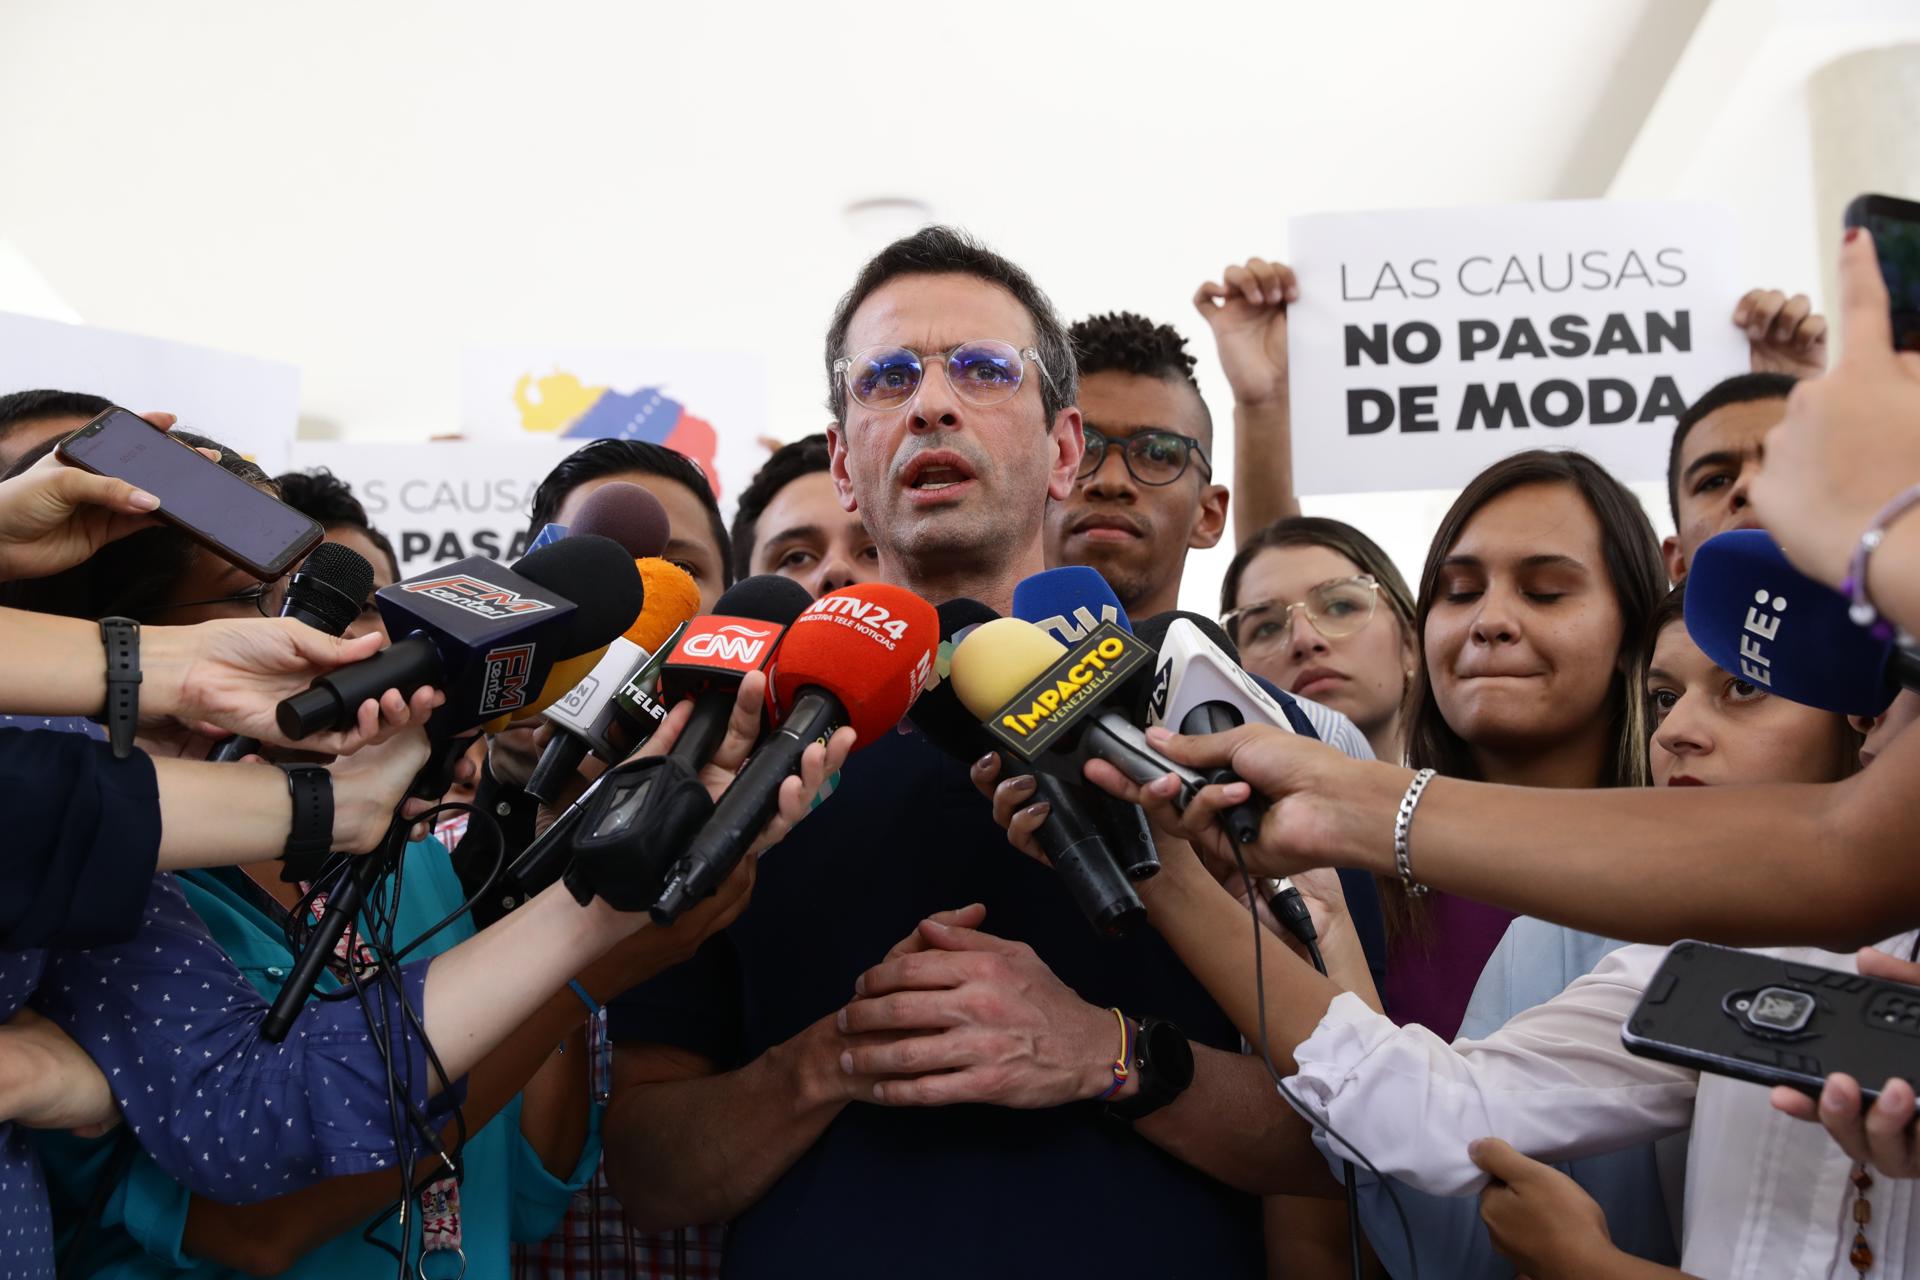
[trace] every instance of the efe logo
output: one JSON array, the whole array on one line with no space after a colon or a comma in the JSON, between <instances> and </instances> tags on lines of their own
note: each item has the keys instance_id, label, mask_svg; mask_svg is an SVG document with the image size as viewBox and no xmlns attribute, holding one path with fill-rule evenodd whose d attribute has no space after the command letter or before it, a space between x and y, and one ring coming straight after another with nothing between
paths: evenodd
<instances>
[{"instance_id":1,"label":"efe logo","mask_svg":"<svg viewBox=\"0 0 1920 1280\"><path fill-rule=\"evenodd\" d=\"M400 584L405 591L426 596L489 620L497 621L554 608L550 602L522 596L517 592L468 575L452 575L444 577Z\"/></svg>"}]
</instances>

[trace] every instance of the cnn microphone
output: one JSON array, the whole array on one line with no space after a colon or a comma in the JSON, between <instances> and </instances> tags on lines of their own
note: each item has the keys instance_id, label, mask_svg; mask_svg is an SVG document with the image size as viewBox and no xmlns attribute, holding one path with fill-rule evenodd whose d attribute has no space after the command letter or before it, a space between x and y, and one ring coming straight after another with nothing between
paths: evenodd
<instances>
[{"instance_id":1,"label":"cnn microphone","mask_svg":"<svg viewBox=\"0 0 1920 1280\"><path fill-rule=\"evenodd\" d=\"M1030 621L1065 645L1076 644L1104 622L1131 634L1135 630L1124 608L1108 582L1099 572L1087 566L1062 566L1029 576L1014 587L1012 617ZM1083 795L1083 808L1091 812L1130 880L1138 881L1156 875L1160 868L1157 848L1143 811L1080 781L1069 783Z\"/></svg>"},{"instance_id":2,"label":"cnn microphone","mask_svg":"<svg viewBox=\"0 0 1920 1280\"><path fill-rule=\"evenodd\" d=\"M734 868L777 811L779 789L787 778L799 773L803 751L814 742L825 742L844 724L855 728L857 747L879 740L906 714L931 672L940 624L932 605L904 588L878 582L858 584L824 595L807 607L782 636L769 669L769 698L778 726L753 752L669 876L650 913L658 924L670 924L692 903L710 895Z\"/></svg>"},{"instance_id":3,"label":"cnn microphone","mask_svg":"<svg viewBox=\"0 0 1920 1280\"><path fill-rule=\"evenodd\" d=\"M1684 622L1691 637L1706 656L1725 671L1788 700L1837 714L1876 716L1885 711L1901 688L1920 688L1920 656L1896 640L1879 638L1852 619L1849 600L1793 568L1772 538L1761 530L1736 530L1717 535L1697 548L1685 584Z\"/></svg>"},{"instance_id":4,"label":"cnn microphone","mask_svg":"<svg viewBox=\"0 0 1920 1280\"><path fill-rule=\"evenodd\" d=\"M382 589L375 597L390 635L403 637L373 657L333 670L277 707L278 725L290 739L353 726L360 704L392 687L407 696L425 685L440 688L447 697L430 722L435 736L444 739L497 718L527 715L557 661L574 658L611 642L641 609L641 587L634 563L617 543L601 537L574 535L525 556L509 569L481 556L459 561Z\"/></svg>"},{"instance_id":5,"label":"cnn microphone","mask_svg":"<svg viewBox=\"0 0 1920 1280\"><path fill-rule=\"evenodd\" d=\"M323 542L316 547L290 579L279 616L293 618L327 635L340 637L358 616L374 584L374 570L368 561L350 548L337 543ZM258 750L259 740L235 734L215 744L206 757L211 762L234 762Z\"/></svg>"},{"instance_id":6,"label":"cnn microphone","mask_svg":"<svg viewBox=\"0 0 1920 1280\"><path fill-rule=\"evenodd\" d=\"M1131 831L1112 837L1091 804L1095 793L1034 769L1023 760L1003 751L1003 778L1027 776L1035 780L1035 800L1047 802L1049 809L1034 838L1079 909L1099 933L1112 937L1124 937L1146 919L1146 910L1114 850L1130 846ZM956 696L951 680L941 679L919 696L908 715L916 728L949 756L967 765L1000 747ZM973 628L1001 616L979 601L960 597L938 606L943 651L963 639ZM1112 809L1138 815L1138 808L1115 803Z\"/></svg>"},{"instance_id":7,"label":"cnn microphone","mask_svg":"<svg viewBox=\"0 0 1920 1280\"><path fill-rule=\"evenodd\" d=\"M620 762L645 735L638 737L622 718L616 695L651 662L663 643L700 610L699 589L685 569L654 556L634 561L644 587L644 603L639 615L584 678L542 714L555 730L523 789L540 803L550 804L577 771L589 751L610 765Z\"/></svg>"}]
</instances>

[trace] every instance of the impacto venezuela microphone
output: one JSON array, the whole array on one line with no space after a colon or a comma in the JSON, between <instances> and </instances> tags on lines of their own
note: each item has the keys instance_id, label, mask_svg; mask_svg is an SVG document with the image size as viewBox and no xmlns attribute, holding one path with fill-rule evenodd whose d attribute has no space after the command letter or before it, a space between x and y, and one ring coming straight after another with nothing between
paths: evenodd
<instances>
[{"instance_id":1,"label":"impacto venezuela microphone","mask_svg":"<svg viewBox=\"0 0 1920 1280\"><path fill-rule=\"evenodd\" d=\"M1894 640L1880 638L1851 620L1848 599L1794 569L1771 537L1762 530L1734 530L1714 536L1695 552L1686 581L1685 620L1689 634L1705 655L1726 672L1791 701L1839 714L1874 716L1885 711L1901 687L1920 688L1920 659Z\"/></svg>"},{"instance_id":2,"label":"impacto venezuela microphone","mask_svg":"<svg viewBox=\"0 0 1920 1280\"><path fill-rule=\"evenodd\" d=\"M775 813L781 784L800 771L802 755L810 744L827 741L841 726L851 725L856 733L856 749L881 739L907 713L929 676L941 631L934 607L905 588L878 582L853 585L820 597L795 619L782 638L769 667L769 704L777 724L772 735L764 737L668 877L651 913L658 924L670 924L692 903L711 894L738 863Z\"/></svg>"}]
</instances>

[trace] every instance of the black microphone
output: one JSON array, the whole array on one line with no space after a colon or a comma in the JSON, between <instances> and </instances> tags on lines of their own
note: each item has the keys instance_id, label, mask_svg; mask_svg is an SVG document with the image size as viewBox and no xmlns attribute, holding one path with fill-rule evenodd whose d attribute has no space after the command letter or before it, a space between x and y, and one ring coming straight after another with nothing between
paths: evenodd
<instances>
[{"instance_id":1,"label":"black microphone","mask_svg":"<svg viewBox=\"0 0 1920 1280\"><path fill-rule=\"evenodd\" d=\"M1110 836L1100 808L1087 802L1094 798L1082 788L1036 769L1012 753L1001 751L1003 779L1029 775L1035 779L1035 800L1047 802L1050 810L1034 837L1075 903L1100 934L1124 937L1146 919L1147 912L1114 850L1136 837L1122 828L1118 805L1112 825L1122 837ZM912 722L934 745L966 765L1001 747L960 701L950 681L944 679L922 694L908 715ZM945 602L937 608L944 646L958 645L973 628L1000 616L979 601L963 598ZM1152 849L1151 831L1145 833L1147 848Z\"/></svg>"},{"instance_id":2,"label":"black microphone","mask_svg":"<svg viewBox=\"0 0 1920 1280\"><path fill-rule=\"evenodd\" d=\"M353 726L361 703L392 688L407 696L429 684L447 695L431 721L434 733L444 738L501 717L531 714L555 663L609 645L641 611L642 586L633 560L612 539L578 534L530 553L509 568L482 557L469 558L384 588L374 596L392 635L402 637L382 652L319 677L307 690L283 701L276 710L280 729L290 738ZM570 690L551 690L554 700Z\"/></svg>"},{"instance_id":3,"label":"black microphone","mask_svg":"<svg viewBox=\"0 0 1920 1280\"><path fill-rule=\"evenodd\" d=\"M367 560L349 547L336 543L324 542L316 547L289 581L279 617L295 619L323 633L340 637L358 616L373 586L374 570ZM235 734L214 745L206 758L213 762L235 762L259 749L259 740Z\"/></svg>"},{"instance_id":4,"label":"black microphone","mask_svg":"<svg viewBox=\"0 0 1920 1280\"><path fill-rule=\"evenodd\" d=\"M1241 668L1238 651L1222 628L1208 618L1180 611L1171 611L1143 620L1138 633L1157 649L1160 665L1149 688L1147 711L1150 723L1170 724L1183 734L1196 736L1228 731L1252 720L1286 726L1285 715L1276 705L1269 714L1261 704L1270 701ZM1220 814L1220 821L1235 842L1244 845L1255 840L1267 805L1257 794ZM1220 766L1201 772L1210 785L1227 785L1240 780L1230 767Z\"/></svg>"}]
</instances>

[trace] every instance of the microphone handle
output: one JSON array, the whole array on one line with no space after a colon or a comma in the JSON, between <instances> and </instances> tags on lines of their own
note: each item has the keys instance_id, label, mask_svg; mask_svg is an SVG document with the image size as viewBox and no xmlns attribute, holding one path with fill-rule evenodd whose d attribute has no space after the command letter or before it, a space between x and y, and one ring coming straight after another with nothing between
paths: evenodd
<instances>
[{"instance_id":1,"label":"microphone handle","mask_svg":"<svg viewBox=\"0 0 1920 1280\"><path fill-rule=\"evenodd\" d=\"M710 895L734 868L777 810L779 791L786 778L797 773L806 747L826 738L847 722L847 712L834 694L814 686L802 689L782 724L754 752L716 804L713 813L672 870L650 913L657 924L670 926L690 904Z\"/></svg>"},{"instance_id":2,"label":"microphone handle","mask_svg":"<svg viewBox=\"0 0 1920 1280\"><path fill-rule=\"evenodd\" d=\"M1171 773L1180 779L1183 788L1174 803L1183 811L1206 781L1192 770L1168 760L1148 745L1142 731L1116 713L1104 711L1082 732L1079 749L1086 757L1106 760L1131 781L1143 785L1156 781Z\"/></svg>"},{"instance_id":3,"label":"microphone handle","mask_svg":"<svg viewBox=\"0 0 1920 1280\"><path fill-rule=\"evenodd\" d=\"M1090 819L1074 786L1050 774L1035 774L1035 799L1049 804L1051 810L1036 834L1035 840L1083 913L1099 932L1112 937L1126 936L1146 918L1147 911L1127 875L1123 873L1098 824Z\"/></svg>"},{"instance_id":4,"label":"microphone handle","mask_svg":"<svg viewBox=\"0 0 1920 1280\"><path fill-rule=\"evenodd\" d=\"M398 641L376 655L318 678L308 689L281 702L275 713L281 732L294 741L323 730L343 730L353 726L359 707L368 698L379 698L388 688L397 688L406 699L423 686L441 684L445 666L432 640L417 634Z\"/></svg>"},{"instance_id":5,"label":"microphone handle","mask_svg":"<svg viewBox=\"0 0 1920 1280\"><path fill-rule=\"evenodd\" d=\"M551 804L560 791L577 773L589 750L586 740L566 729L558 729L543 752L522 790L541 804Z\"/></svg>"},{"instance_id":6,"label":"microphone handle","mask_svg":"<svg viewBox=\"0 0 1920 1280\"><path fill-rule=\"evenodd\" d=\"M221 740L210 749L206 761L218 763L233 763L259 750L259 739L238 735L233 735ZM344 631L334 629L325 618L307 609L298 596L290 593L283 604L279 617L292 618L326 634L338 637ZM308 583L308 587L319 586L340 593L328 583Z\"/></svg>"},{"instance_id":7,"label":"microphone handle","mask_svg":"<svg viewBox=\"0 0 1920 1280\"><path fill-rule=\"evenodd\" d=\"M694 709L685 728L667 755L696 771L710 763L724 737L737 693L737 685L719 689L707 689L696 695Z\"/></svg>"},{"instance_id":8,"label":"microphone handle","mask_svg":"<svg viewBox=\"0 0 1920 1280\"><path fill-rule=\"evenodd\" d=\"M1920 690L1920 652L1905 644L1896 642L1892 648L1888 669L1891 677L1900 688L1908 690Z\"/></svg>"},{"instance_id":9,"label":"microphone handle","mask_svg":"<svg viewBox=\"0 0 1920 1280\"><path fill-rule=\"evenodd\" d=\"M504 874L510 883L518 887L520 901L525 901L558 880L571 853L571 837L601 785L611 775L611 770L595 779L577 801L561 814L552 827L534 841L509 865Z\"/></svg>"},{"instance_id":10,"label":"microphone handle","mask_svg":"<svg viewBox=\"0 0 1920 1280\"><path fill-rule=\"evenodd\" d=\"M284 985L274 999L260 1030L262 1037L273 1044L283 1041L303 1009L345 930L359 912L375 884L398 865L406 847L413 823L397 809L378 850L353 858L344 882L328 900L325 912L317 922ZM444 793L458 761L476 736L470 733L435 743L429 759L417 775L408 795L433 800Z\"/></svg>"},{"instance_id":11,"label":"microphone handle","mask_svg":"<svg viewBox=\"0 0 1920 1280\"><path fill-rule=\"evenodd\" d=\"M1185 735L1202 735L1227 731L1241 726L1245 719L1237 708L1223 701L1211 701L1192 708L1182 720L1179 731ZM1251 844L1256 838L1266 806L1264 799L1256 793L1250 799L1221 812L1220 822L1236 844ZM1220 766L1203 774L1210 785L1227 785L1241 780L1231 768Z\"/></svg>"}]
</instances>

